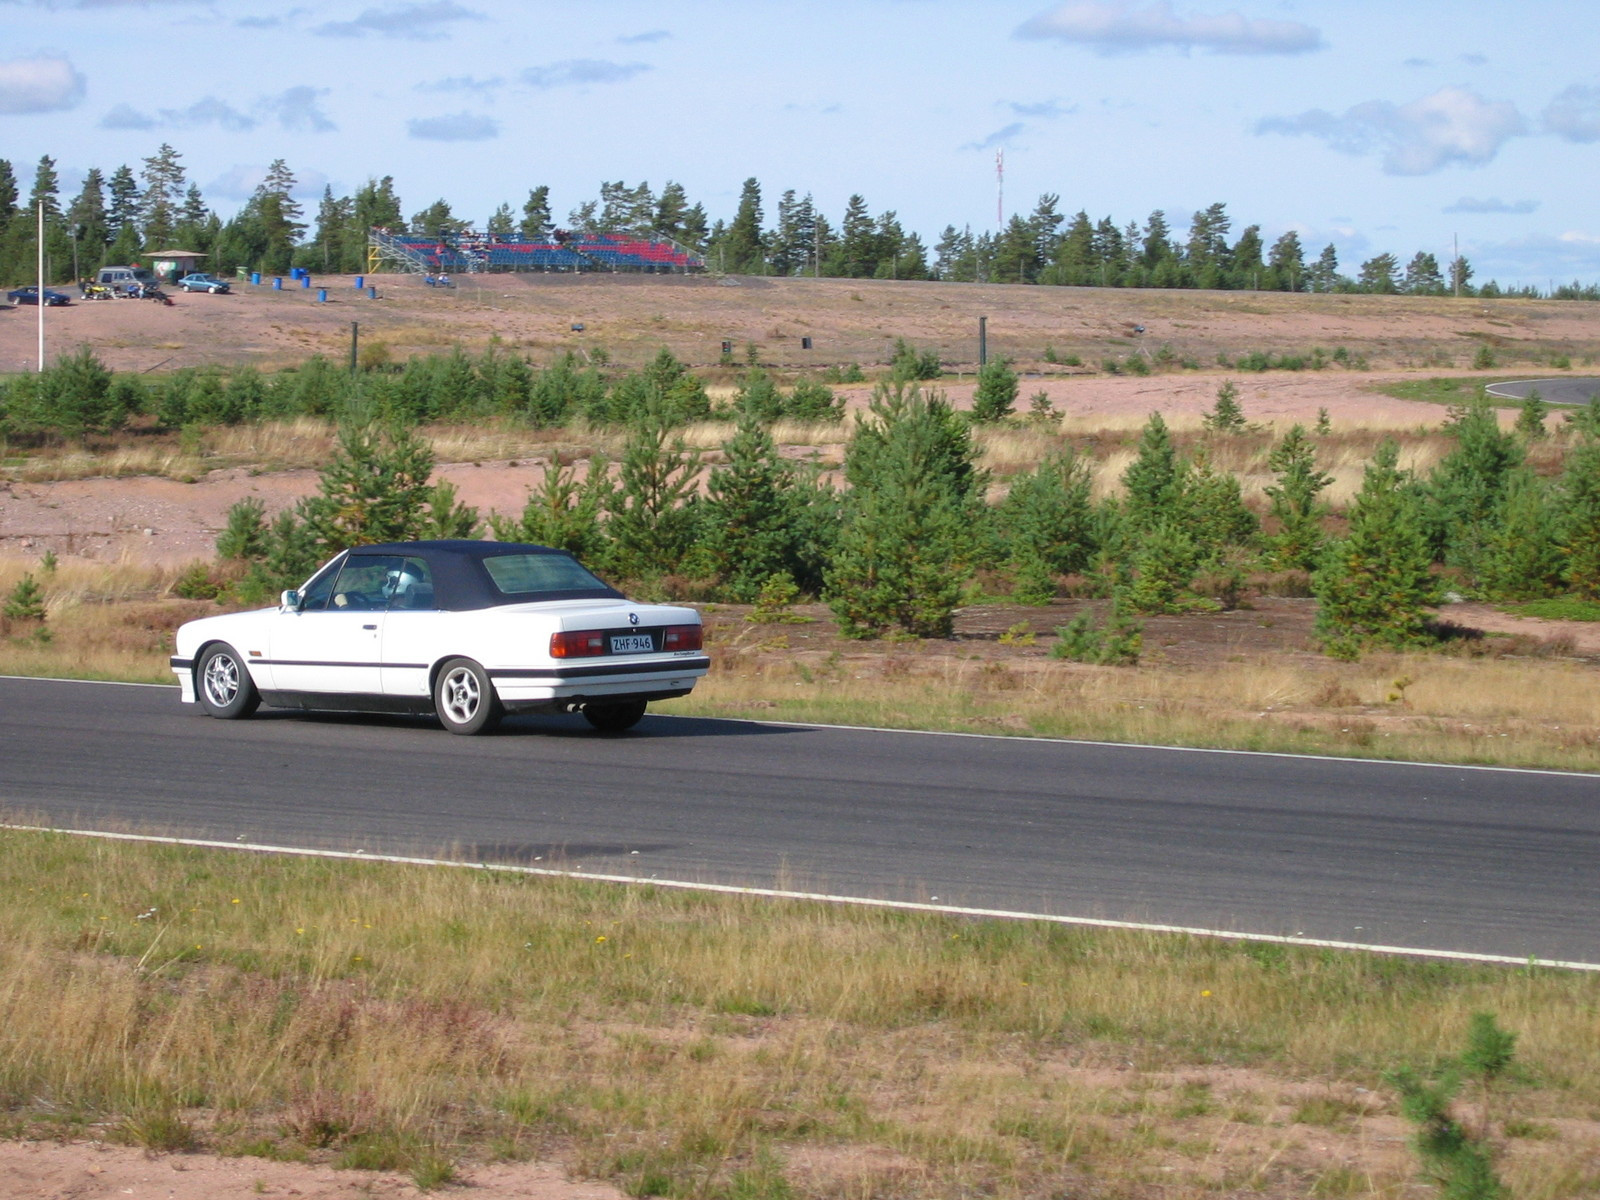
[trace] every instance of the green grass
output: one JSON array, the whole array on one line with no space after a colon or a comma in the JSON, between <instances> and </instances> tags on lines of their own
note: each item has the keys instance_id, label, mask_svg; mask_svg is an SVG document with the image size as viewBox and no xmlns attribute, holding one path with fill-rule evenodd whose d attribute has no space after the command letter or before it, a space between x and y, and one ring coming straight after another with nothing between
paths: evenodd
<instances>
[{"instance_id":1,"label":"green grass","mask_svg":"<svg viewBox=\"0 0 1600 1200\"><path fill-rule=\"evenodd\" d=\"M0 1118L15 1137L100 1125L150 1149L190 1148L408 1172L419 1188L443 1187L479 1162L538 1155L637 1195L806 1199L850 1195L1027 1197L1060 1193L1063 1164L1098 1181L1099 1195L1141 1196L1144 1181L1178 1179L1177 1198L1226 1193L1229 1179L1255 1179L1299 1121L1318 1127L1316 1144L1296 1161L1303 1182L1348 1167L1395 1195L1410 1177L1369 1123L1395 1111L1381 1095L1383 1071L1455 1052L1472 1013L1488 1010L1518 1035L1519 1081L1495 1105L1522 1146L1509 1182L1522 1194L1560 1194L1547 1186L1600 1131L1569 1130L1600 1109L1599 976L1542 969L1457 965L1293 947L1262 948L1198 938L778 901L486 871L280 857L0 829ZM1559 1141L1527 1132L1565 1118ZM1345 1102L1359 1086L1378 1094L1370 1105ZM1219 1168L1208 1176L1189 1170L1197 1153ZM1272 1194L1306 1194L1286 1177Z\"/></svg>"},{"instance_id":2,"label":"green grass","mask_svg":"<svg viewBox=\"0 0 1600 1200\"><path fill-rule=\"evenodd\" d=\"M1600 602L1583 600L1575 597L1555 597L1502 605L1502 610L1517 615L1553 620L1600 621Z\"/></svg>"},{"instance_id":3,"label":"green grass","mask_svg":"<svg viewBox=\"0 0 1600 1200\"><path fill-rule=\"evenodd\" d=\"M1454 406L1464 405L1475 398L1481 389L1494 384L1528 379L1528 373L1517 375L1438 377L1406 380L1375 385L1373 390L1398 399ZM1489 396L1489 401L1497 407L1514 408L1520 406L1521 401Z\"/></svg>"}]
</instances>

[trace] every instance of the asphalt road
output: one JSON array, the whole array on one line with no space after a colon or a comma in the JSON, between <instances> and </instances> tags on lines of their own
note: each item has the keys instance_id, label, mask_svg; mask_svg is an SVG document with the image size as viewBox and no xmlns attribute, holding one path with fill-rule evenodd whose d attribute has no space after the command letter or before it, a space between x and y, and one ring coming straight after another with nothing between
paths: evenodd
<instances>
[{"instance_id":1,"label":"asphalt road","mask_svg":"<svg viewBox=\"0 0 1600 1200\"><path fill-rule=\"evenodd\" d=\"M1531 391L1537 390L1544 402L1562 405L1580 405L1593 402L1600 393L1600 377L1561 377L1555 378L1505 382L1491 385L1486 389L1489 394L1502 398L1519 400L1526 399Z\"/></svg>"},{"instance_id":2,"label":"asphalt road","mask_svg":"<svg viewBox=\"0 0 1600 1200\"><path fill-rule=\"evenodd\" d=\"M307 847L580 867L588 871L847 894L1369 943L1600 963L1600 777L1008 739L798 727L650 716L628 736L597 737L577 718L516 718L490 738L453 738L424 720L261 713L246 722L218 723L179 703L176 690L0 678L0 804L7 820Z\"/></svg>"}]
</instances>

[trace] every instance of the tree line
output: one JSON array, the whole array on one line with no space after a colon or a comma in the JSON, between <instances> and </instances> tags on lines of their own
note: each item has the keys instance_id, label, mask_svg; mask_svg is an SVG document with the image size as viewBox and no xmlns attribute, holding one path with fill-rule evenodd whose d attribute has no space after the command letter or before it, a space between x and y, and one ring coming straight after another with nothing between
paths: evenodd
<instances>
[{"instance_id":1,"label":"tree line","mask_svg":"<svg viewBox=\"0 0 1600 1200\"><path fill-rule=\"evenodd\" d=\"M557 218L547 184L530 187L522 203L502 202L483 222L460 215L441 197L407 216L391 175L369 180L347 196L326 188L313 214L296 197L298 180L283 159L275 160L236 214L224 221L187 176L180 153L165 142L138 167L90 168L76 197L63 201L54 159L41 156L25 203L13 164L0 158L0 279L31 279L37 251L36 214L43 203L49 280L63 282L105 263L125 263L159 250L184 249L208 255L207 268L225 276L241 268L281 275L294 266L321 273L355 273L365 270L368 229L375 227L445 239L470 229L508 240L547 241L558 227L575 233L612 232L671 239L705 256L713 270L745 274L1093 286L1538 297L1535 287L1503 288L1492 280L1474 285L1472 264L1419 250L1408 259L1383 251L1346 270L1331 243L1313 255L1292 229L1267 244L1258 223L1239 229L1220 201L1193 214L1185 232L1157 209L1142 221L1064 213L1058 194L1043 194L1028 214L1017 213L997 231L947 225L930 246L891 210L874 213L863 195L851 195L836 221L821 211L810 194L785 189L768 217L762 186L756 178L745 179L733 214L715 219L674 180L655 190L647 182L603 181L597 195ZM1600 286L1575 283L1552 290L1553 298L1600 300Z\"/></svg>"}]
</instances>

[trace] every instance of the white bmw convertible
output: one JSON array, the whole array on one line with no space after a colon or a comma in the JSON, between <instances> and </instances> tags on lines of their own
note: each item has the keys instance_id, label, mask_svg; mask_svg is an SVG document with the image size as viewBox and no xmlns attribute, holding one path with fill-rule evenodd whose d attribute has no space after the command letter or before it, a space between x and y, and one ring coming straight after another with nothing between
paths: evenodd
<instances>
[{"instance_id":1,"label":"white bmw convertible","mask_svg":"<svg viewBox=\"0 0 1600 1200\"><path fill-rule=\"evenodd\" d=\"M261 705L300 709L432 714L453 734L485 732L507 712L582 712L593 727L610 733L629 729L643 716L648 702L686 695L708 670L699 613L684 607L632 603L563 552L533 545L461 540L365 545L340 553L274 608L205 618L181 625L171 663L186 703L198 702L211 717L243 719Z\"/></svg>"}]
</instances>

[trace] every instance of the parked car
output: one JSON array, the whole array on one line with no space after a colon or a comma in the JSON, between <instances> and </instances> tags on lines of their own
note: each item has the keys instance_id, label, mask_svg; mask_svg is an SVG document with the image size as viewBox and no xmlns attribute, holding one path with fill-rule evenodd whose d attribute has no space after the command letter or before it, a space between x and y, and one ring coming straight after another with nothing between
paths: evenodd
<instances>
[{"instance_id":1,"label":"parked car","mask_svg":"<svg viewBox=\"0 0 1600 1200\"><path fill-rule=\"evenodd\" d=\"M203 291L215 294L230 292L230 284L226 281L208 273L192 273L182 277L178 281L178 286L186 292Z\"/></svg>"},{"instance_id":2,"label":"parked car","mask_svg":"<svg viewBox=\"0 0 1600 1200\"><path fill-rule=\"evenodd\" d=\"M579 711L599 731L620 732L638 723L650 701L687 695L708 669L699 614L687 607L635 603L596 577L565 552L535 545L464 540L438 540L363 546L340 553L273 608L205 618L180 626L171 663L186 703L198 703L208 715L223 719L247 718L261 703L284 708L432 714L453 734L478 734L494 726L504 713Z\"/></svg>"},{"instance_id":3,"label":"parked car","mask_svg":"<svg viewBox=\"0 0 1600 1200\"><path fill-rule=\"evenodd\" d=\"M7 292L7 299L17 305L37 305L39 301L39 289L35 286L25 286ZM67 305L72 302L69 295L46 288L44 292L44 303L46 307Z\"/></svg>"}]
</instances>

